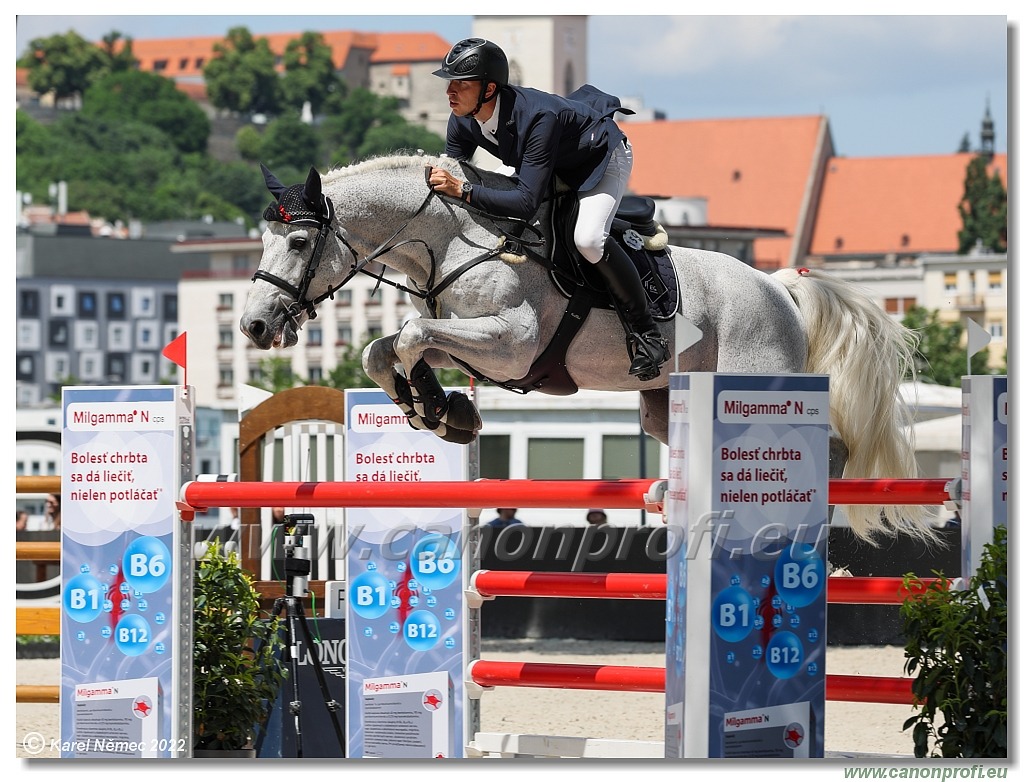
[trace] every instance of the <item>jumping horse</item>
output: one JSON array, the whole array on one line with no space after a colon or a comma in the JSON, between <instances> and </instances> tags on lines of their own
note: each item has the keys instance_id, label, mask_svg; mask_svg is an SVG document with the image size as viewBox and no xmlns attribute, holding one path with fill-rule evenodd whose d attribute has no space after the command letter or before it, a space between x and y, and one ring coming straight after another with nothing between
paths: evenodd
<instances>
[{"instance_id":1,"label":"jumping horse","mask_svg":"<svg viewBox=\"0 0 1024 782\"><path fill-rule=\"evenodd\" d=\"M511 390L567 394L579 389L639 392L643 430L665 444L668 436L668 378L670 371L830 375L830 475L837 478L915 477L916 465L908 413L897 388L912 375L917 335L894 320L860 289L823 271L787 268L768 274L725 254L668 245L659 251L677 281L676 310L700 331L699 341L676 353L673 317L658 321L673 357L654 379L643 381L627 373L630 361L621 321L612 308L595 306L566 314L572 298L552 272L552 246L558 242L552 198L531 222L489 216L430 190L423 177L429 166L446 166L459 177L497 188L514 186L510 177L442 157L400 154L375 158L320 174L312 168L305 182L286 187L263 166L264 181L275 198L264 214L263 252L239 327L258 349L291 347L305 321L316 316L316 307L358 274L370 274L409 293L420 316L408 320L397 332L372 341L362 353L363 369L405 413L411 426L457 443L472 442L483 425L473 401L459 391L445 394L432 368L452 368ZM893 506L850 506L844 509L856 534L866 539L899 532L929 538L930 528L920 508ZM374 271L377 263L393 270L404 285Z\"/></svg>"}]
</instances>

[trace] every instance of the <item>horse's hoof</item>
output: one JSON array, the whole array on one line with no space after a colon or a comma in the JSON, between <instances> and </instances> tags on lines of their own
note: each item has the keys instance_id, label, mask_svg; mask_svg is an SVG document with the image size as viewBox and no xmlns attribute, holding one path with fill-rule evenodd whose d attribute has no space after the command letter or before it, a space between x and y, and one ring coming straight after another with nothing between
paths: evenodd
<instances>
[{"instance_id":1,"label":"horse's hoof","mask_svg":"<svg viewBox=\"0 0 1024 782\"><path fill-rule=\"evenodd\" d=\"M450 393L447 398L447 411L441 420L449 427L474 433L481 428L482 422L479 414L475 406L466 394L456 391Z\"/></svg>"},{"instance_id":2,"label":"horse's hoof","mask_svg":"<svg viewBox=\"0 0 1024 782\"><path fill-rule=\"evenodd\" d=\"M443 434L439 435L442 440L456 444L464 445L472 443L477 438L477 432L452 428L448 426Z\"/></svg>"}]
</instances>

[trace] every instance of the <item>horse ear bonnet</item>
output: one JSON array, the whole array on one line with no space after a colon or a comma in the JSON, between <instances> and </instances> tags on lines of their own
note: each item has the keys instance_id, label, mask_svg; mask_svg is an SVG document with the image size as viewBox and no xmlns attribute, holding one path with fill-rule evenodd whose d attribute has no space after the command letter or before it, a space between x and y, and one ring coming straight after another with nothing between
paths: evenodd
<instances>
[{"instance_id":1,"label":"horse ear bonnet","mask_svg":"<svg viewBox=\"0 0 1024 782\"><path fill-rule=\"evenodd\" d=\"M311 168L305 183L284 187L270 171L260 164L268 188L275 197L276 201L269 204L263 214L263 219L269 222L280 222L290 225L310 225L318 227L330 223L334 216L333 204L321 191L321 180L315 169Z\"/></svg>"}]
</instances>

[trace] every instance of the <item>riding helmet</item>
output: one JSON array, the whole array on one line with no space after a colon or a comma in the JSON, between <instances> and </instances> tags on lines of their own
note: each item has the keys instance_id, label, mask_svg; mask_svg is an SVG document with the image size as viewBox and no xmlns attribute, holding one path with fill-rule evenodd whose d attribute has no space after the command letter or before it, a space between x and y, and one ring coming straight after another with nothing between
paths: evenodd
<instances>
[{"instance_id":1,"label":"riding helmet","mask_svg":"<svg viewBox=\"0 0 1024 782\"><path fill-rule=\"evenodd\" d=\"M467 38L456 43L445 57L441 68L432 74L447 80L456 80L494 82L501 86L508 85L509 67L507 57L501 48L495 44L482 38Z\"/></svg>"}]
</instances>

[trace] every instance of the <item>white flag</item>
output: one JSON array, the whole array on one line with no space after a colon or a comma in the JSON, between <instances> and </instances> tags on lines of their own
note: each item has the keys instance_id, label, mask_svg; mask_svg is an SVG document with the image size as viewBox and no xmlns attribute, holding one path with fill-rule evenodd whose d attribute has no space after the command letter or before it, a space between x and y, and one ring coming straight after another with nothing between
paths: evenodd
<instances>
[{"instance_id":1,"label":"white flag","mask_svg":"<svg viewBox=\"0 0 1024 782\"><path fill-rule=\"evenodd\" d=\"M679 373L679 355L688 348L700 341L703 336L703 332L690 320L682 315L681 313L677 313L675 317L674 344L675 353L674 362L675 372Z\"/></svg>"},{"instance_id":2,"label":"white flag","mask_svg":"<svg viewBox=\"0 0 1024 782\"><path fill-rule=\"evenodd\" d=\"M967 319L968 343L968 349L967 353L968 363L968 374L971 375L971 358L976 354L987 346L991 340L991 336L987 330L971 319Z\"/></svg>"},{"instance_id":3,"label":"white flag","mask_svg":"<svg viewBox=\"0 0 1024 782\"><path fill-rule=\"evenodd\" d=\"M968 318L967 322L968 338L968 358L976 354L987 346L991 340L991 336L987 330L973 320Z\"/></svg>"}]
</instances>

